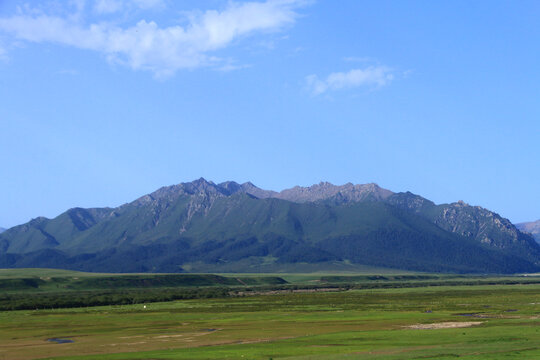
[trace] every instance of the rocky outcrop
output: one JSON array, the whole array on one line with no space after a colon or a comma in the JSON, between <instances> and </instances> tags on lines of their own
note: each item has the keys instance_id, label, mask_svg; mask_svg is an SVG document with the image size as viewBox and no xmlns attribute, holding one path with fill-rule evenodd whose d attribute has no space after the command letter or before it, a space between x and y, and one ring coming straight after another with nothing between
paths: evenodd
<instances>
[{"instance_id":1,"label":"rocky outcrop","mask_svg":"<svg viewBox=\"0 0 540 360\"><path fill-rule=\"evenodd\" d=\"M522 231L531 234L536 240L536 241L540 243L540 220L539 220L532 222L528 222L516 224L516 227Z\"/></svg>"},{"instance_id":2,"label":"rocky outcrop","mask_svg":"<svg viewBox=\"0 0 540 360\"><path fill-rule=\"evenodd\" d=\"M382 201L394 194L390 190L384 189L373 183L367 184L356 185L349 183L339 186L334 185L328 182L322 182L308 187L302 187L298 186L284 190L279 193L272 196L273 197L294 202L311 202L327 200L333 200L339 203L367 201Z\"/></svg>"},{"instance_id":3,"label":"rocky outcrop","mask_svg":"<svg viewBox=\"0 0 540 360\"><path fill-rule=\"evenodd\" d=\"M387 199L388 203L398 207L415 213L429 220L445 230L474 240L487 246L506 250L511 253L527 256L527 252L533 252L532 259L540 255L540 249L535 248L533 237L523 233L507 219L493 212L479 206L471 206L463 201L459 201L454 203L437 205L422 197L408 192L393 195Z\"/></svg>"},{"instance_id":4,"label":"rocky outcrop","mask_svg":"<svg viewBox=\"0 0 540 360\"><path fill-rule=\"evenodd\" d=\"M150 269L174 271L184 262L200 261L244 272L242 264L273 261L291 262L351 261L357 264L397 267L426 271L483 271L498 272L531 271L540 266L540 247L530 235L522 233L510 221L482 207L469 205L462 201L440 205L410 192L394 193L375 184L355 184L334 185L325 181L305 188L298 186L278 192L261 189L249 182L240 184L231 180L218 184L201 178L191 182L164 187L117 208L71 209L53 219L40 217L0 234L0 266L42 265L49 262L39 262L40 254L53 254L62 266L93 271L105 269L134 269L143 264ZM110 261L120 262L111 268Z\"/></svg>"}]
</instances>

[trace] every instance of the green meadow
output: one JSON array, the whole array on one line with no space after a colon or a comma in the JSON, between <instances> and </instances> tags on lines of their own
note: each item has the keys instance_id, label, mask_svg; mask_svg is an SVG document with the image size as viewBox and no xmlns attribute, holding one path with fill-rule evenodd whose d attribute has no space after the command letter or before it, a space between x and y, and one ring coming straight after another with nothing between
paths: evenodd
<instances>
[{"instance_id":1,"label":"green meadow","mask_svg":"<svg viewBox=\"0 0 540 360\"><path fill-rule=\"evenodd\" d=\"M540 359L540 285L537 277L477 278L413 274L384 275L384 279L376 275L296 274L280 274L288 285L274 285L276 276L272 275L267 282L262 275L241 275L255 280L242 291L234 281L224 285L221 277L204 279L217 279L220 284L203 286L197 288L229 287L223 296L194 298L172 301L101 306L0 311L0 359L12 360L39 359L359 359ZM51 296L54 287L12 290L4 293L38 297L44 294ZM110 283L110 274L86 274L71 272L55 274L51 277L104 278ZM16 279L47 275L43 272L0 274L0 279ZM389 283L397 286L385 288L361 288L371 283ZM69 288L62 294L79 293L81 289ZM489 285L473 284L481 280L499 284ZM73 342L59 343L47 340L56 338ZM159 287L149 286L145 292L159 291ZM157 281L164 286L176 278ZM124 280L118 284L129 286L134 284ZM226 279L239 277L224 275Z\"/></svg>"}]
</instances>

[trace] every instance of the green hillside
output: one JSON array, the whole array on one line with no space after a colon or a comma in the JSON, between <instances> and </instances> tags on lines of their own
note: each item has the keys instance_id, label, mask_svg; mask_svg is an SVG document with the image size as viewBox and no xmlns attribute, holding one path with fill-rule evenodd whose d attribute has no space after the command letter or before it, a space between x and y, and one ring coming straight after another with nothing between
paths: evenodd
<instances>
[{"instance_id":1,"label":"green hillside","mask_svg":"<svg viewBox=\"0 0 540 360\"><path fill-rule=\"evenodd\" d=\"M0 234L0 267L42 267L107 272L288 272L302 269L352 271L358 266L371 266L420 271L501 273L534 272L540 269L540 248L531 237L520 232L505 219L484 209L461 203L438 205L411 193L390 194L387 190L384 197L369 196L370 188L380 193L381 189L372 185L367 188L350 187L352 193L346 195L324 184L324 190L331 194L325 199L318 187L315 201L295 202L275 197L258 198L233 186L222 187L202 180L162 189L116 209L71 209L53 219L38 218ZM309 198L309 191L294 189L302 192L302 199ZM359 196L354 191L361 191L361 201L349 200ZM299 197L288 192L287 196Z\"/></svg>"}]
</instances>

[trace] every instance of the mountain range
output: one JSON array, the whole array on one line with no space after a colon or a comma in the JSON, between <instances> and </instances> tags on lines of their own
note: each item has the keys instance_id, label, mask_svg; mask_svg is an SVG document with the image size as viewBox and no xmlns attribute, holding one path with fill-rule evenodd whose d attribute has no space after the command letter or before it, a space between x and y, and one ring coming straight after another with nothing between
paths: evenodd
<instances>
[{"instance_id":1,"label":"mountain range","mask_svg":"<svg viewBox=\"0 0 540 360\"><path fill-rule=\"evenodd\" d=\"M6 229L1 227L0 228L0 233L4 232Z\"/></svg>"},{"instance_id":2,"label":"mountain range","mask_svg":"<svg viewBox=\"0 0 540 360\"><path fill-rule=\"evenodd\" d=\"M249 182L241 184L232 181L216 184L203 178L190 182L164 187L117 208L73 208L52 219L38 217L25 224L13 227L0 234L0 267L45 267L106 272L267 272L299 270L354 270L364 266L436 272L487 273L540 272L540 246L530 234L521 232L508 220L482 207L468 205L462 201L438 205L427 199L409 192L394 193L375 184L354 185L350 183L339 186L324 182L308 187L296 187L278 192L261 189Z\"/></svg>"},{"instance_id":3,"label":"mountain range","mask_svg":"<svg viewBox=\"0 0 540 360\"><path fill-rule=\"evenodd\" d=\"M532 222L528 222L516 224L516 227L523 232L525 232L531 234L536 240L536 241L540 243L540 220L539 220Z\"/></svg>"}]
</instances>

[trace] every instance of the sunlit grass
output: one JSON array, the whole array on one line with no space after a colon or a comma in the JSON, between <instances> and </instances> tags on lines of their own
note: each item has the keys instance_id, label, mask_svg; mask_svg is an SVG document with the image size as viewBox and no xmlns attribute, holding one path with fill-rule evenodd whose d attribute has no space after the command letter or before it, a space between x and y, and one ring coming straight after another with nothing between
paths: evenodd
<instances>
[{"instance_id":1,"label":"sunlit grass","mask_svg":"<svg viewBox=\"0 0 540 360\"><path fill-rule=\"evenodd\" d=\"M267 359L271 358L314 359L358 358L373 359L453 358L488 359L511 358L531 359L540 355L540 285L455 286L402 289L357 290L337 293L314 293L267 295L219 299L203 299L133 305L32 311L13 311L0 313L0 359L26 359L43 358L66 359L227 359ZM429 330L414 330L407 327L414 324L465 321L482 321L477 327ZM68 338L75 341L70 344L47 343L46 338ZM458 315L475 312L477 317Z\"/></svg>"}]
</instances>

